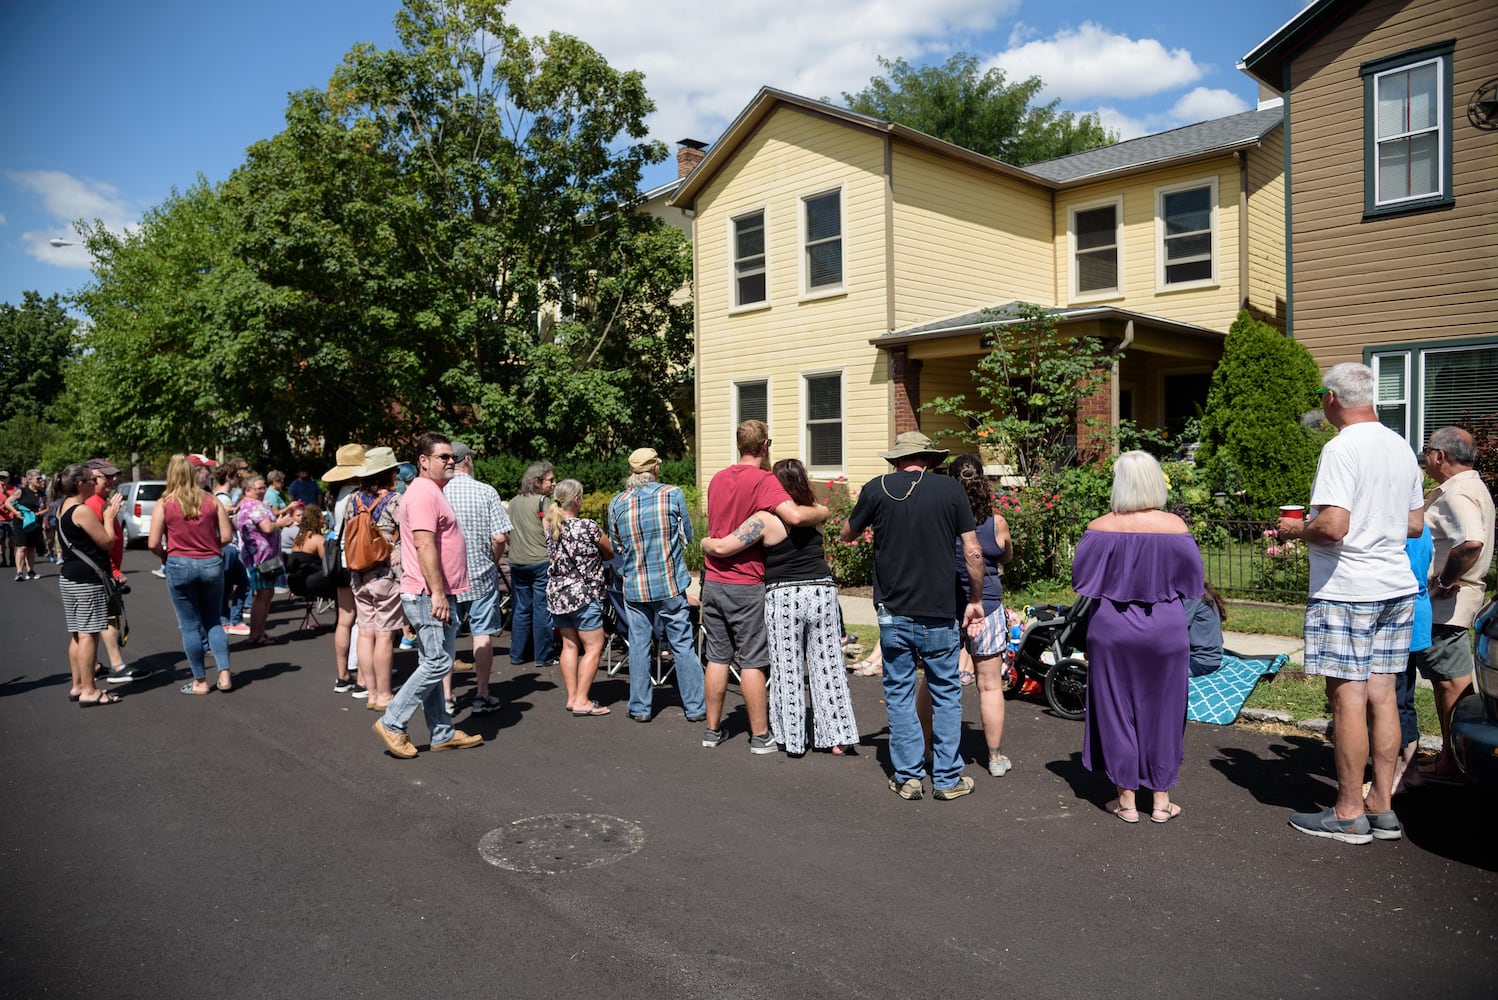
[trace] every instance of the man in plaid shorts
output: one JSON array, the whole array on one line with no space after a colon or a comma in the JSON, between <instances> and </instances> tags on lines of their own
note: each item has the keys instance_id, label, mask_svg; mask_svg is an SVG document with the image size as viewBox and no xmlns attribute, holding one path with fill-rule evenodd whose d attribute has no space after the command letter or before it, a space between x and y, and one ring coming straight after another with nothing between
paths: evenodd
<instances>
[{"instance_id":1,"label":"man in plaid shorts","mask_svg":"<svg viewBox=\"0 0 1498 1000\"><path fill-rule=\"evenodd\" d=\"M1391 806L1393 776L1400 740L1394 678L1406 668L1418 585L1405 552L1405 538L1419 536L1423 523L1423 476L1411 449L1401 436L1380 424L1375 408L1377 385L1373 370L1359 363L1342 363L1328 370L1320 390L1327 419L1339 432L1321 451L1306 520L1280 518L1280 538L1302 538L1309 546L1310 586L1305 625L1305 671L1326 677L1326 697L1332 708L1338 792L1335 805L1322 811L1290 814L1290 825L1300 832L1353 844L1401 837L1401 829ZM1362 791L1365 764L1372 746L1373 780L1366 799Z\"/></svg>"}]
</instances>

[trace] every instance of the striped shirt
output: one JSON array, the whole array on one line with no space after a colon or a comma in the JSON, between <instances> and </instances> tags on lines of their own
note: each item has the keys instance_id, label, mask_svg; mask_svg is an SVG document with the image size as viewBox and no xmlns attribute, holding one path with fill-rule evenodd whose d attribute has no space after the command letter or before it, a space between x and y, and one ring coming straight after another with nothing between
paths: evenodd
<instances>
[{"instance_id":1,"label":"striped shirt","mask_svg":"<svg viewBox=\"0 0 1498 1000\"><path fill-rule=\"evenodd\" d=\"M446 486L442 494L453 510L465 541L466 561L470 587L461 595L467 599L476 599L496 589L498 582L497 570L492 554L491 539L498 535L508 535L512 529L512 523L495 489L465 473L456 473Z\"/></svg>"},{"instance_id":2,"label":"striped shirt","mask_svg":"<svg viewBox=\"0 0 1498 1000\"><path fill-rule=\"evenodd\" d=\"M610 535L621 572L624 598L631 603L647 603L665 600L683 594L691 581L684 558L685 545L692 539L693 531L682 490L657 482L625 490L613 498L609 507Z\"/></svg>"}]
</instances>

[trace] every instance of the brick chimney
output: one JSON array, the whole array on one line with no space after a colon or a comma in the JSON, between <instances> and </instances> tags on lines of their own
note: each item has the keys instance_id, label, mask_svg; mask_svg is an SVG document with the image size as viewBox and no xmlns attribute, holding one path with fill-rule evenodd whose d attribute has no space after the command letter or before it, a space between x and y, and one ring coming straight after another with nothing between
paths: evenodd
<instances>
[{"instance_id":1,"label":"brick chimney","mask_svg":"<svg viewBox=\"0 0 1498 1000\"><path fill-rule=\"evenodd\" d=\"M678 170L678 178L685 178L706 156L707 143L697 140L688 138L679 140L677 156Z\"/></svg>"}]
</instances>

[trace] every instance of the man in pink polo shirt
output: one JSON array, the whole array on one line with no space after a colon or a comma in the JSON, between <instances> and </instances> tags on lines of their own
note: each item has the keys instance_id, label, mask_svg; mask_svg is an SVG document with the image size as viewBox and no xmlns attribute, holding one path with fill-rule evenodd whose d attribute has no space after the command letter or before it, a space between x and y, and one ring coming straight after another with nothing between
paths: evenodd
<instances>
[{"instance_id":1,"label":"man in pink polo shirt","mask_svg":"<svg viewBox=\"0 0 1498 1000\"><path fill-rule=\"evenodd\" d=\"M707 557L701 598L703 623L707 631L705 679L706 727L702 746L713 749L724 742L723 711L730 665L736 658L740 671L740 686L750 727L748 746L752 754L772 754L778 749L769 729L766 677L770 664L764 617L765 591L763 546L753 544L731 557ZM741 422L736 432L739 461L716 474L708 485L707 504L709 537L718 538L731 534L751 515L761 510L773 513L789 526L823 524L830 512L825 506L797 506L769 468L770 439L766 423L755 420Z\"/></svg>"},{"instance_id":2,"label":"man in pink polo shirt","mask_svg":"<svg viewBox=\"0 0 1498 1000\"><path fill-rule=\"evenodd\" d=\"M457 621L453 614L452 595L469 590L465 543L454 512L442 492L455 473L455 459L450 438L430 431L417 440L419 477L410 483L400 504L401 598L403 611L416 636L419 664L372 727L392 756L408 759L418 755L406 732L406 725L420 705L430 732L430 749L436 751L480 746L483 738L456 730L445 705L441 681L453 667Z\"/></svg>"}]
</instances>

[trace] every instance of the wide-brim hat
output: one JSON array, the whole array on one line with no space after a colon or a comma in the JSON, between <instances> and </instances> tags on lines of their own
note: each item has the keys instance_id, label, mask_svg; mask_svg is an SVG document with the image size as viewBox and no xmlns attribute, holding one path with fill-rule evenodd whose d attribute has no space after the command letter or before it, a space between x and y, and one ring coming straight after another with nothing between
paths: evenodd
<instances>
[{"instance_id":1,"label":"wide-brim hat","mask_svg":"<svg viewBox=\"0 0 1498 1000\"><path fill-rule=\"evenodd\" d=\"M326 482L341 482L358 476L363 466L365 455L365 447L359 444L347 444L338 448L335 454L335 466L321 477Z\"/></svg>"},{"instance_id":2,"label":"wide-brim hat","mask_svg":"<svg viewBox=\"0 0 1498 1000\"><path fill-rule=\"evenodd\" d=\"M363 463L356 474L358 478L367 478L396 467L400 464L396 458L392 449L387 447L376 447L367 450L364 455Z\"/></svg>"},{"instance_id":3,"label":"wide-brim hat","mask_svg":"<svg viewBox=\"0 0 1498 1000\"><path fill-rule=\"evenodd\" d=\"M879 452L880 457L892 461L923 455L927 455L939 460L949 457L950 450L933 447L932 440L926 435L918 431L906 431L896 437L893 447L889 450Z\"/></svg>"}]
</instances>

